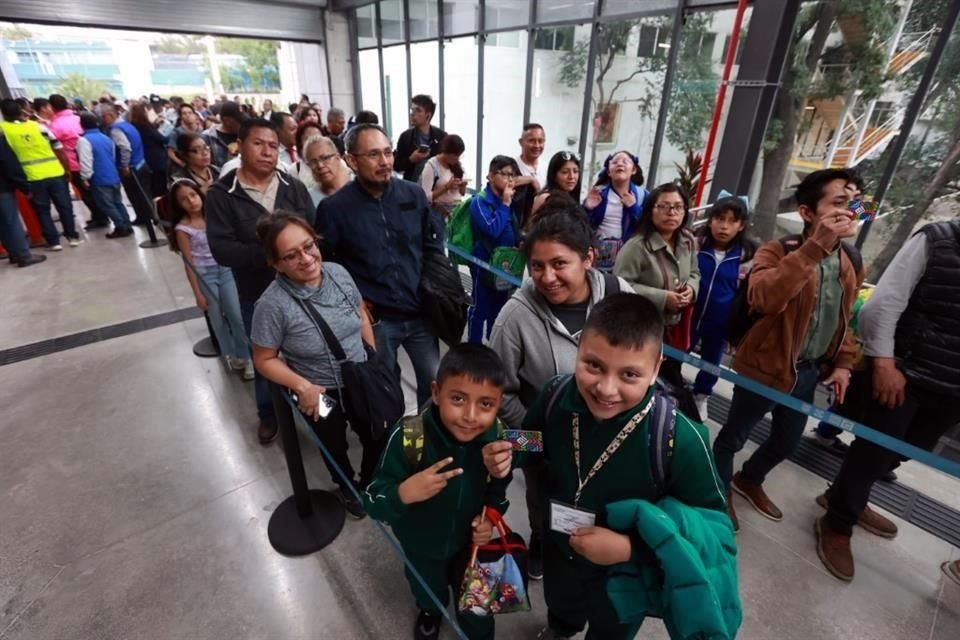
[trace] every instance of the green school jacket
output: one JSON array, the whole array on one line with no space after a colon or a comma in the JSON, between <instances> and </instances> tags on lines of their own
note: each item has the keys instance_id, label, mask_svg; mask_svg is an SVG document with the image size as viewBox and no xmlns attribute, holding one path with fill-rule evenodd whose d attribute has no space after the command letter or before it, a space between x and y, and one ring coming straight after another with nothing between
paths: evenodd
<instances>
[{"instance_id":1,"label":"green school jacket","mask_svg":"<svg viewBox=\"0 0 960 640\"><path fill-rule=\"evenodd\" d=\"M573 380L560 393L552 408L549 424L544 416L551 392L543 390L528 411L522 427L527 430L542 430L548 470L548 498L572 505L579 482L574 460L572 417L578 413L580 421L581 474L585 478L596 461L628 421L646 406L653 393L652 388L637 407L606 421L596 421L590 413ZM607 521L607 505L624 500L638 499L650 502L659 500L650 469L649 438L649 416L638 426L583 490L579 507L597 514L597 525L611 528ZM687 505L718 511L726 518L725 495L714 465L707 429L677 411L674 444L669 483L664 489L664 493ZM571 550L568 535L551 531L553 537L565 554L573 558L585 572L585 577L600 577L607 569L594 565ZM514 465L522 467L533 454L515 454Z\"/></svg>"},{"instance_id":2,"label":"green school jacket","mask_svg":"<svg viewBox=\"0 0 960 640\"><path fill-rule=\"evenodd\" d=\"M424 414L424 440L421 459L415 470L410 465L403 444L402 424L398 423L391 432L374 478L364 493L365 508L371 517L389 524L406 552L425 558L447 559L469 544L472 533L471 522L487 504L503 513L507 510L506 488L511 478L490 479L482 460L482 446L497 439L497 424L471 442L461 443L454 439L440 421L438 409L432 405ZM399 485L412 475L447 457L452 457L454 462L444 469L463 468L463 474L450 480L442 491L427 501L408 505L402 503L398 494Z\"/></svg>"},{"instance_id":3,"label":"green school jacket","mask_svg":"<svg viewBox=\"0 0 960 640\"><path fill-rule=\"evenodd\" d=\"M658 563L624 563L610 568L607 583L607 593L622 623L638 623L648 616L662 617L671 639L679 640L733 640L742 622L742 611L738 590L735 538L729 519L718 511L688 506L670 496L654 504L641 500L620 501L607 506L608 520L612 528L633 530L653 552Z\"/></svg>"}]
</instances>

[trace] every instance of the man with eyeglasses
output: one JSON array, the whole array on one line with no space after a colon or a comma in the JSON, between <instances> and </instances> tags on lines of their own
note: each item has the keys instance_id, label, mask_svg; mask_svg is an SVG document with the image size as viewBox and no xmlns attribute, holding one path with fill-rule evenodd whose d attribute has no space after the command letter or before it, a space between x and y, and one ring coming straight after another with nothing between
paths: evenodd
<instances>
[{"instance_id":1,"label":"man with eyeglasses","mask_svg":"<svg viewBox=\"0 0 960 640\"><path fill-rule=\"evenodd\" d=\"M411 128L401 134L398 140L393 165L394 170L403 175L403 179L412 182L419 182L420 177L427 160L437 154L439 142L446 134L443 130L430 124L437 106L429 95L415 95L411 100L410 116Z\"/></svg>"},{"instance_id":2,"label":"man with eyeglasses","mask_svg":"<svg viewBox=\"0 0 960 640\"><path fill-rule=\"evenodd\" d=\"M254 307L261 294L274 279L276 273L268 265L256 233L256 223L261 216L281 210L303 217L312 225L315 220L315 212L306 187L295 177L278 170L279 140L276 132L268 121L261 119L247 119L240 127L238 134L241 161L240 167L225 174L212 186L207 194L204 209L207 225L207 235L211 251L217 263L231 268L237 285L245 331L250 336ZM255 379L255 390L259 421L258 438L263 445L276 439L278 433L268 381L257 372Z\"/></svg>"},{"instance_id":3,"label":"man with eyeglasses","mask_svg":"<svg viewBox=\"0 0 960 640\"><path fill-rule=\"evenodd\" d=\"M427 400L439 360L438 340L420 306L419 287L424 254L429 251L442 252L444 239L442 223L429 207L423 189L417 184L393 178L394 154L389 140L381 127L363 123L349 130L345 137L346 161L357 177L320 203L317 212L317 231L324 239L324 259L342 264L353 277L373 318L378 352L400 377L397 350L402 346L412 362L416 376L418 407Z\"/></svg>"}]
</instances>

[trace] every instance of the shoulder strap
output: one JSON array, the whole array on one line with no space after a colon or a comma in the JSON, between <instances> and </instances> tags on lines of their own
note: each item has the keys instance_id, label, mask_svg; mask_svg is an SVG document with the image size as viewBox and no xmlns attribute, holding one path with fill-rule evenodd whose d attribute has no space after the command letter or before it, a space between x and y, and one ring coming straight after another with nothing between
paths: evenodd
<instances>
[{"instance_id":1,"label":"shoulder strap","mask_svg":"<svg viewBox=\"0 0 960 640\"><path fill-rule=\"evenodd\" d=\"M655 396L648 429L649 437L648 447L650 459L650 468L656 493L657 500L665 494L670 481L677 407L677 400L666 393L657 392Z\"/></svg>"},{"instance_id":2,"label":"shoulder strap","mask_svg":"<svg viewBox=\"0 0 960 640\"><path fill-rule=\"evenodd\" d=\"M859 273L863 266L863 260L861 252L856 247L845 242L841 241L841 246L845 253L846 253L852 264L856 273Z\"/></svg>"},{"instance_id":3,"label":"shoulder strap","mask_svg":"<svg viewBox=\"0 0 960 640\"><path fill-rule=\"evenodd\" d=\"M422 457L424 445L424 430L423 413L413 416L405 417L401 421L403 451L409 467L414 470L418 469Z\"/></svg>"},{"instance_id":4,"label":"shoulder strap","mask_svg":"<svg viewBox=\"0 0 960 640\"><path fill-rule=\"evenodd\" d=\"M323 337L336 360L342 362L346 360L346 355L339 341L327 323L311 304L307 301L298 298L294 298L301 307L312 319L320 331Z\"/></svg>"},{"instance_id":5,"label":"shoulder strap","mask_svg":"<svg viewBox=\"0 0 960 640\"><path fill-rule=\"evenodd\" d=\"M604 287L604 297L621 292L621 288L619 278L618 276L612 273L603 273Z\"/></svg>"},{"instance_id":6,"label":"shoulder strap","mask_svg":"<svg viewBox=\"0 0 960 640\"><path fill-rule=\"evenodd\" d=\"M548 422L551 413L564 388L565 388L572 378L572 374L566 374L555 377L549 384L548 389L548 399L544 416L545 422Z\"/></svg>"}]
</instances>

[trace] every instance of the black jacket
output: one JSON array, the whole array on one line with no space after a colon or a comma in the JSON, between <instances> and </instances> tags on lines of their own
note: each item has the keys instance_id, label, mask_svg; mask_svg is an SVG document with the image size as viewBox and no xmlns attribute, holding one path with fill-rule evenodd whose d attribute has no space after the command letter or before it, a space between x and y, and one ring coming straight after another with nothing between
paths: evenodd
<instances>
[{"instance_id":1,"label":"black jacket","mask_svg":"<svg viewBox=\"0 0 960 640\"><path fill-rule=\"evenodd\" d=\"M324 238L323 258L343 265L354 279L364 299L374 304L374 316L408 316L420 313L418 292L425 249L442 251L444 238L442 221L427 205L424 191L416 184L392 178L381 199L374 198L355 180L321 202L318 208L316 229Z\"/></svg>"},{"instance_id":2,"label":"black jacket","mask_svg":"<svg viewBox=\"0 0 960 640\"><path fill-rule=\"evenodd\" d=\"M268 211L250 197L236 179L237 170L233 170L212 185L206 197L204 209L207 225L207 234L212 255L219 265L232 268L241 302L256 302L262 293L275 277L275 271L267 265L266 256L256 236L256 221ZM296 178L278 170L279 182L274 210L284 210L300 215L313 225L315 221L315 214L311 199L305 186Z\"/></svg>"},{"instance_id":3,"label":"black jacket","mask_svg":"<svg viewBox=\"0 0 960 640\"><path fill-rule=\"evenodd\" d=\"M25 193L30 193L30 186L27 180L21 164L4 137L0 132L0 193L6 193L19 190Z\"/></svg>"},{"instance_id":4,"label":"black jacket","mask_svg":"<svg viewBox=\"0 0 960 640\"><path fill-rule=\"evenodd\" d=\"M394 170L403 174L403 179L412 182L418 182L427 160L437 154L439 142L447 134L436 126L430 126L430 152L428 157L415 165L410 162L409 158L416 148L416 130L411 128L401 134L398 140L394 161Z\"/></svg>"},{"instance_id":5,"label":"black jacket","mask_svg":"<svg viewBox=\"0 0 960 640\"><path fill-rule=\"evenodd\" d=\"M167 152L167 139L154 126L146 127L135 126L140 134L143 143L145 159L148 168L153 172L165 173L169 162L169 158Z\"/></svg>"}]
</instances>

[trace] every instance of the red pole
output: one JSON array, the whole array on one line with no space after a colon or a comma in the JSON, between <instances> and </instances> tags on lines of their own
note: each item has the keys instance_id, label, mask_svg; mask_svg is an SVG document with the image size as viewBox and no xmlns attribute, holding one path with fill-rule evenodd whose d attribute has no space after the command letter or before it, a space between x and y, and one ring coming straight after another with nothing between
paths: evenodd
<instances>
[{"instance_id":1,"label":"red pole","mask_svg":"<svg viewBox=\"0 0 960 640\"><path fill-rule=\"evenodd\" d=\"M694 206L700 206L703 194L718 129L728 83L737 52L743 17L749 0L739 0L733 30L726 55L725 63L721 81L717 95L713 116L703 160L703 167L695 199Z\"/></svg>"}]
</instances>

